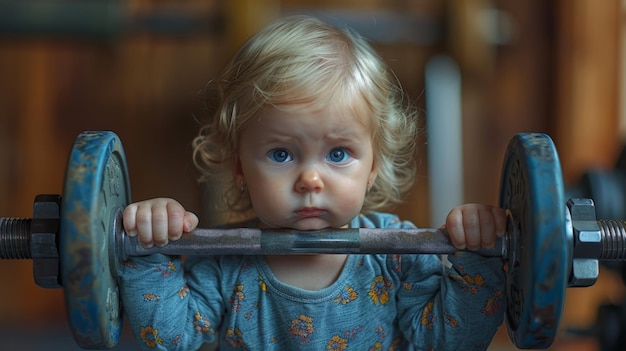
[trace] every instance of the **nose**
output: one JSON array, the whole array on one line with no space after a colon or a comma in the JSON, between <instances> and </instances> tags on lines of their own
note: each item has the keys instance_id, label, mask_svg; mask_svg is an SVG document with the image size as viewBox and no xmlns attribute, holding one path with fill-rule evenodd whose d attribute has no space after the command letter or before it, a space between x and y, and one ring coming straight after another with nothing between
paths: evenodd
<instances>
[{"instance_id":1,"label":"nose","mask_svg":"<svg viewBox=\"0 0 626 351\"><path fill-rule=\"evenodd\" d=\"M321 192L324 188L324 183L318 171L313 168L306 168L301 172L295 185L295 190L298 192Z\"/></svg>"}]
</instances>

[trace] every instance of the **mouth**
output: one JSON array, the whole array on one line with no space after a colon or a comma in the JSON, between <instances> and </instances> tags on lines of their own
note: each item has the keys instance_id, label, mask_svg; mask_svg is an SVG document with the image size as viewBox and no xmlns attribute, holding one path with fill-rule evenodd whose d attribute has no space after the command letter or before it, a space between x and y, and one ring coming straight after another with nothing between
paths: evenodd
<instances>
[{"instance_id":1,"label":"mouth","mask_svg":"<svg viewBox=\"0 0 626 351\"><path fill-rule=\"evenodd\" d=\"M304 208L294 211L298 216L305 218L314 217L318 217L326 213L327 211L322 209L316 208Z\"/></svg>"}]
</instances>

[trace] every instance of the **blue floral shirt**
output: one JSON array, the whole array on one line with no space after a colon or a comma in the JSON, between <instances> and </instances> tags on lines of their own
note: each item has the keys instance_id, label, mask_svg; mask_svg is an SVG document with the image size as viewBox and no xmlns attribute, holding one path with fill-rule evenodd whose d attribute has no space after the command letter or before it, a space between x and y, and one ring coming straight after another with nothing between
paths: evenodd
<instances>
[{"instance_id":1,"label":"blue floral shirt","mask_svg":"<svg viewBox=\"0 0 626 351\"><path fill-rule=\"evenodd\" d=\"M304 290L278 281L262 256L196 256L187 258L183 264L181 259L157 255L127 260L120 283L124 306L133 331L143 350L195 350L203 344L219 341L220 350L403 350L410 348L421 350L485 350L503 320L505 307L504 286L505 279L501 258L486 258L470 252L460 252L448 257L452 265L444 265L437 255L374 255L354 254L349 256L337 280L327 288L315 291ZM351 227L382 228L415 228L412 223L399 220L394 214L372 213L359 216L352 221Z\"/></svg>"}]
</instances>

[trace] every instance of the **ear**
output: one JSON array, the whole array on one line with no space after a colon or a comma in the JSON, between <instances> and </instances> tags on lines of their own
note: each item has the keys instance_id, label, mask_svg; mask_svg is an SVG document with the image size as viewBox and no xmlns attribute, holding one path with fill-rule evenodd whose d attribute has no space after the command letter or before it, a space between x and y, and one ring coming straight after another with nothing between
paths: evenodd
<instances>
[{"instance_id":1,"label":"ear","mask_svg":"<svg viewBox=\"0 0 626 351\"><path fill-rule=\"evenodd\" d=\"M368 179L367 187L367 191L369 191L373 185L377 177L378 171L378 169L376 161L374 159L372 166Z\"/></svg>"},{"instance_id":2,"label":"ear","mask_svg":"<svg viewBox=\"0 0 626 351\"><path fill-rule=\"evenodd\" d=\"M237 157L233 165L233 175L235 180L235 184L245 184L245 178L243 172L241 161L239 157Z\"/></svg>"}]
</instances>

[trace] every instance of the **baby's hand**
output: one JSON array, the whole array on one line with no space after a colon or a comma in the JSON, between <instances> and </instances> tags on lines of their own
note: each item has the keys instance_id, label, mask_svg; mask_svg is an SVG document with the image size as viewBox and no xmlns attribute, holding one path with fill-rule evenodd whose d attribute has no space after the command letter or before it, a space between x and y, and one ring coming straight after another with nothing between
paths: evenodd
<instances>
[{"instance_id":1,"label":"baby's hand","mask_svg":"<svg viewBox=\"0 0 626 351\"><path fill-rule=\"evenodd\" d=\"M178 240L184 232L189 232L194 229L198 224L198 217L193 213L185 210L181 204L175 200L167 198L156 198L130 204L125 208L123 216L123 221L125 232L130 236L138 236L138 240L142 246L148 248L154 245L159 246L163 246L167 244L169 240Z\"/></svg>"},{"instance_id":2,"label":"baby's hand","mask_svg":"<svg viewBox=\"0 0 626 351\"><path fill-rule=\"evenodd\" d=\"M496 238L503 236L506 230L506 215L503 209L493 206L478 204L467 204L453 208L447 216L445 227L447 230L453 245L459 249L463 249L476 250L480 248L492 248L495 246Z\"/></svg>"}]
</instances>

